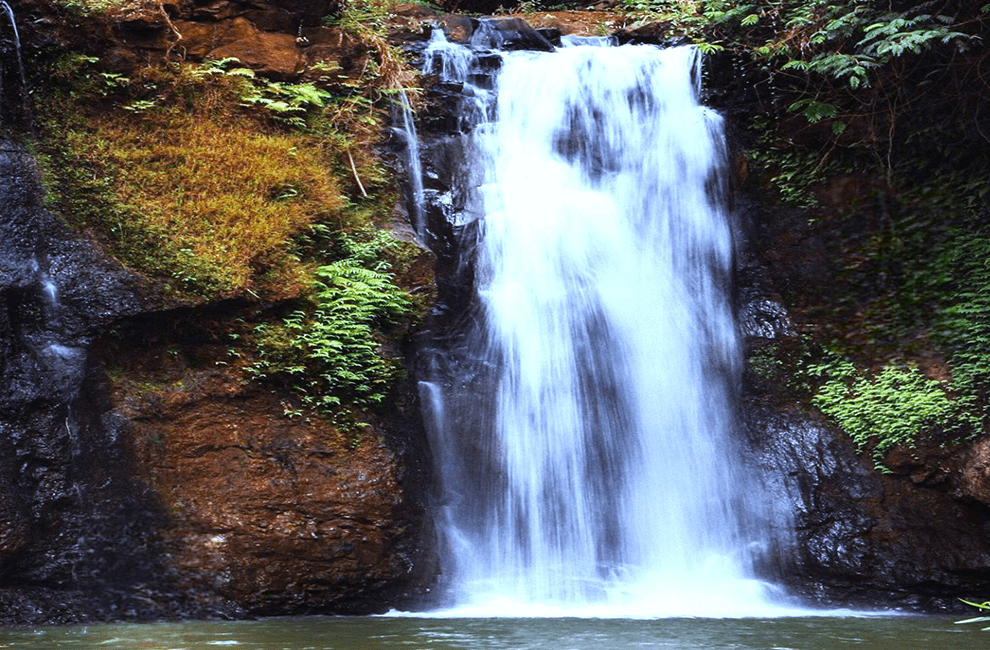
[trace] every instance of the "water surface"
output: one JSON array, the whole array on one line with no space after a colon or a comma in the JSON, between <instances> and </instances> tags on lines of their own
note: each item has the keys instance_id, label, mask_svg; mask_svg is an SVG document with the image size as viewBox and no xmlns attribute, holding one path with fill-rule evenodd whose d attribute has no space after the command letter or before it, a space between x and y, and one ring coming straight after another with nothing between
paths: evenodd
<instances>
[{"instance_id":1,"label":"water surface","mask_svg":"<svg viewBox=\"0 0 990 650\"><path fill-rule=\"evenodd\" d=\"M622 650L629 649L698 650L830 650L837 649L878 650L970 650L987 647L990 637L976 626L955 625L953 619L910 617L828 617L760 619L668 619L646 620L584 619L445 619L379 617L371 618L288 618L238 622L195 622L139 624L114 624L0 630L0 648L39 650L82 649L135 650L214 650L225 647L264 650L370 650L391 648L445 650Z\"/></svg>"}]
</instances>

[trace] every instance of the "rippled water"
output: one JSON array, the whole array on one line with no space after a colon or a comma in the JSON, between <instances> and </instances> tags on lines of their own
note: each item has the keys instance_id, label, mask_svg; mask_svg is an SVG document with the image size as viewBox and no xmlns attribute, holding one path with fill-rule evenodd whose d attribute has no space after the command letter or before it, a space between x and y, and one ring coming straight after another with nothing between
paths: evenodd
<instances>
[{"instance_id":1,"label":"rippled water","mask_svg":"<svg viewBox=\"0 0 990 650\"><path fill-rule=\"evenodd\" d=\"M378 617L374 618L300 618L237 622L201 622L101 625L0 630L0 648L48 650L68 649L153 650L212 650L225 647L264 650L372 650L377 648L495 650L613 650L636 649L690 650L825 650L854 648L861 650L972 650L989 646L990 635L973 626L955 625L952 619L905 617L831 617L759 619L662 619L649 621L590 619L443 619Z\"/></svg>"}]
</instances>

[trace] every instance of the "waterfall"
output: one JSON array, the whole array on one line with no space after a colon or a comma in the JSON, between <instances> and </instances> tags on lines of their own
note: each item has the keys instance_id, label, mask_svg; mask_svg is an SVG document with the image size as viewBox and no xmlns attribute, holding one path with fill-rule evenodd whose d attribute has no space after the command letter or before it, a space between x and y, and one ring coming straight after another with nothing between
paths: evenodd
<instances>
[{"instance_id":1,"label":"waterfall","mask_svg":"<svg viewBox=\"0 0 990 650\"><path fill-rule=\"evenodd\" d=\"M400 126L395 129L402 137L406 156L407 174L410 186L410 220L414 230L421 242L428 242L427 237L424 213L424 190L417 132L415 127L413 110L406 91L402 90L399 94L397 109L401 116Z\"/></svg>"},{"instance_id":2,"label":"waterfall","mask_svg":"<svg viewBox=\"0 0 990 650\"><path fill-rule=\"evenodd\" d=\"M773 590L756 577L756 565L769 544L770 510L761 502L735 437L734 393L741 371L741 352L729 297L733 245L722 180L725 153L721 117L697 102L700 58L695 48L600 47L605 43L574 39L553 53L505 52L491 92L481 82L477 51L447 42L438 31L425 52L428 71L463 85L466 159L473 161L462 223L476 220L463 249L474 253L475 303L429 378L421 390L442 484L438 518L445 545L447 587L453 608L473 615L718 616L766 613Z\"/></svg>"},{"instance_id":3,"label":"waterfall","mask_svg":"<svg viewBox=\"0 0 990 650\"><path fill-rule=\"evenodd\" d=\"M26 75L21 54L21 45L18 30L14 13L10 5L4 0L0 0L0 12L6 14L12 28L15 51L15 55L22 89L26 92L27 84L26 79ZM2 80L0 80L0 101L3 97L2 88Z\"/></svg>"}]
</instances>

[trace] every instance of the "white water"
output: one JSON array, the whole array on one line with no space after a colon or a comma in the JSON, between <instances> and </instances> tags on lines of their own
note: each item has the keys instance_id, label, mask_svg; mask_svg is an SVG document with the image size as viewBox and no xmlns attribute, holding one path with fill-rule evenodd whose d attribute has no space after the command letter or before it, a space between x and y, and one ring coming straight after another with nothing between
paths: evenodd
<instances>
[{"instance_id":1,"label":"white water","mask_svg":"<svg viewBox=\"0 0 990 650\"><path fill-rule=\"evenodd\" d=\"M745 472L734 439L733 387L740 371L739 344L728 295L733 240L718 181L724 153L720 117L697 103L698 57L693 48L601 47L578 45L552 53L508 52L497 80L497 118L491 122L494 94L467 85L466 113L477 122L468 141L478 186L466 212L479 215L476 268L477 310L459 375L424 384L423 397L432 426L445 497L440 524L445 538L453 613L468 616L749 616L785 612L773 602L773 589L755 577L754 564L768 544L767 514ZM430 71L456 81L468 81L473 71L469 50L435 37L426 53Z\"/></svg>"},{"instance_id":2,"label":"white water","mask_svg":"<svg viewBox=\"0 0 990 650\"><path fill-rule=\"evenodd\" d=\"M4 0L0 0L0 12L5 13L10 23L13 34L13 38L15 47L15 55L17 60L18 70L22 87L26 91L27 84L26 79L26 75L21 54L21 47L16 20L14 13L10 5Z\"/></svg>"},{"instance_id":3,"label":"white water","mask_svg":"<svg viewBox=\"0 0 990 650\"><path fill-rule=\"evenodd\" d=\"M410 219L414 230L421 242L427 242L424 208L424 197L423 174L418 142L418 137L414 121L414 114L408 96L404 90L400 90L399 97L398 109L401 114L401 126L398 130L403 138L405 146L407 170L407 176L410 181L411 204Z\"/></svg>"}]
</instances>

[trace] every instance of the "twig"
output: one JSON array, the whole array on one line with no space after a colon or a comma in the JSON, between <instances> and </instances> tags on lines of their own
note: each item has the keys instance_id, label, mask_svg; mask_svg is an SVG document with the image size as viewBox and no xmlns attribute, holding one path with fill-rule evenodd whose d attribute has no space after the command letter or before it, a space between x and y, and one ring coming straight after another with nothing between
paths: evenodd
<instances>
[{"instance_id":1,"label":"twig","mask_svg":"<svg viewBox=\"0 0 990 650\"><path fill-rule=\"evenodd\" d=\"M348 158L353 175L361 192L362 196L366 198L368 195L360 179L352 156L349 148L345 150Z\"/></svg>"}]
</instances>

